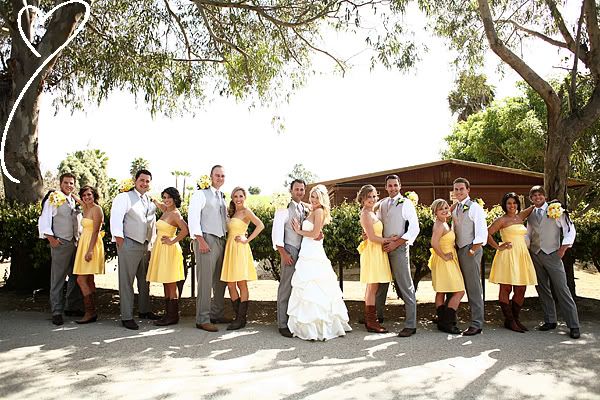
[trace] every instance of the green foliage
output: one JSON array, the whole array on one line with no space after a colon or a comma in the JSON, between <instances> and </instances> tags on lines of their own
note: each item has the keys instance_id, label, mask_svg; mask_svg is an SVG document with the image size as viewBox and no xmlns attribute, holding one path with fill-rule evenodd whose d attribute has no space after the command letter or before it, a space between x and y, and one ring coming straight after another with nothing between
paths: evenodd
<instances>
[{"instance_id":1,"label":"green foliage","mask_svg":"<svg viewBox=\"0 0 600 400\"><path fill-rule=\"evenodd\" d=\"M582 215L575 213L572 215L576 228L577 235L575 245L572 247L573 255L576 259L586 265L590 263L594 265L597 271L600 271L600 211L596 210L592 210Z\"/></svg>"},{"instance_id":2,"label":"green foliage","mask_svg":"<svg viewBox=\"0 0 600 400\"><path fill-rule=\"evenodd\" d=\"M345 267L357 266L359 262L359 256L357 248L361 241L362 229L359 222L360 206L356 203L348 203L344 202L331 210L332 222L323 228L325 252L334 265L341 265Z\"/></svg>"},{"instance_id":3,"label":"green foliage","mask_svg":"<svg viewBox=\"0 0 600 400\"><path fill-rule=\"evenodd\" d=\"M65 159L58 166L59 175L68 172L73 173L77 178L76 186L81 187L85 185L89 185L95 187L99 192L101 200L104 201L109 198L110 192L110 182L107 173L107 168L108 158L104 152L96 149L85 149L87 150L77 151L73 153L69 153Z\"/></svg>"},{"instance_id":4,"label":"green foliage","mask_svg":"<svg viewBox=\"0 0 600 400\"><path fill-rule=\"evenodd\" d=\"M132 160L130 168L130 174L133 180L134 179L137 172L143 169L149 170L149 165L150 165L149 161L141 157L137 157Z\"/></svg>"},{"instance_id":5,"label":"green foliage","mask_svg":"<svg viewBox=\"0 0 600 400\"><path fill-rule=\"evenodd\" d=\"M312 172L307 169L302 163L298 163L300 164L295 164L292 170L288 175L288 177L285 181L283 185L288 189L292 181L296 179L302 179L308 184L318 181L318 176Z\"/></svg>"},{"instance_id":6,"label":"green foliage","mask_svg":"<svg viewBox=\"0 0 600 400\"><path fill-rule=\"evenodd\" d=\"M251 195L258 195L262 192L261 191L260 187L256 186L249 186L248 189L248 193Z\"/></svg>"},{"instance_id":7,"label":"green foliage","mask_svg":"<svg viewBox=\"0 0 600 400\"><path fill-rule=\"evenodd\" d=\"M50 251L47 241L38 238L38 219L41 212L40 204L21 204L4 200L0 200L0 261L5 261L13 256L13 250L16 248L27 248L27 253L28 261L35 269L49 264L50 260Z\"/></svg>"},{"instance_id":8,"label":"green foliage","mask_svg":"<svg viewBox=\"0 0 600 400\"><path fill-rule=\"evenodd\" d=\"M467 73L463 71L455 82L455 88L448 94L448 102L450 110L453 114L458 114L458 121L465 121L469 116L482 110L491 104L494 98L494 87L487 84L487 77L482 74Z\"/></svg>"}]
</instances>

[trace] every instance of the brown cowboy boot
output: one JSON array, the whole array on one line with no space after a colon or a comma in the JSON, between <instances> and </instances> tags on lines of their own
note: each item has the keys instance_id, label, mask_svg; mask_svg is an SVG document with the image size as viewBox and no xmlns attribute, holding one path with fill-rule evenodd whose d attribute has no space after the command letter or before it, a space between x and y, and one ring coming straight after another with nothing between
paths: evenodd
<instances>
[{"instance_id":1,"label":"brown cowboy boot","mask_svg":"<svg viewBox=\"0 0 600 400\"><path fill-rule=\"evenodd\" d=\"M436 308L436 317L434 321L433 322L437 324L438 331L439 330L443 331L443 329L442 329L445 311L446 306L443 304Z\"/></svg>"},{"instance_id":2,"label":"brown cowboy boot","mask_svg":"<svg viewBox=\"0 0 600 400\"><path fill-rule=\"evenodd\" d=\"M524 331L528 331L528 328L521 323L519 317L520 312L522 308L522 305L517 304L514 300L510 302L511 304L512 314L515 321L518 326Z\"/></svg>"},{"instance_id":3,"label":"brown cowboy boot","mask_svg":"<svg viewBox=\"0 0 600 400\"><path fill-rule=\"evenodd\" d=\"M368 332L381 333L388 333L388 330L381 326L377 320L375 306L369 306L365 305L365 326Z\"/></svg>"},{"instance_id":4,"label":"brown cowboy boot","mask_svg":"<svg viewBox=\"0 0 600 400\"><path fill-rule=\"evenodd\" d=\"M453 334L459 334L462 332L461 331L457 326L456 310L450 307L446 307L444 318L445 322L445 328L447 329L445 332Z\"/></svg>"},{"instance_id":5,"label":"brown cowboy boot","mask_svg":"<svg viewBox=\"0 0 600 400\"><path fill-rule=\"evenodd\" d=\"M97 321L97 314L96 312L93 293L83 297L85 313L82 319L74 321L78 324L85 324L95 322Z\"/></svg>"},{"instance_id":6,"label":"brown cowboy boot","mask_svg":"<svg viewBox=\"0 0 600 400\"><path fill-rule=\"evenodd\" d=\"M178 299L166 299L166 312L164 317L154 322L154 326L165 326L175 324L177 324L179 320Z\"/></svg>"},{"instance_id":7,"label":"brown cowboy boot","mask_svg":"<svg viewBox=\"0 0 600 400\"><path fill-rule=\"evenodd\" d=\"M513 316L512 311L510 304L501 302L499 302L502 311L505 318L504 327L511 330L516 331L514 332L524 333L524 331L519 327L515 321Z\"/></svg>"}]
</instances>

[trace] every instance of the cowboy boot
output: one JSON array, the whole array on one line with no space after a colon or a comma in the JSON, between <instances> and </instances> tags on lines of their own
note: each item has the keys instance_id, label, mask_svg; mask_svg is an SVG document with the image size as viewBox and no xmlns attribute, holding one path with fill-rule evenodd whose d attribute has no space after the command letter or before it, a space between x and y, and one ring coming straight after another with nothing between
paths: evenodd
<instances>
[{"instance_id":1,"label":"cowboy boot","mask_svg":"<svg viewBox=\"0 0 600 400\"><path fill-rule=\"evenodd\" d=\"M365 306L365 326L368 332L381 333L386 333L389 331L382 326L381 326L377 320L375 306Z\"/></svg>"},{"instance_id":2,"label":"cowboy boot","mask_svg":"<svg viewBox=\"0 0 600 400\"><path fill-rule=\"evenodd\" d=\"M523 331L528 331L528 328L521 323L519 317L520 312L522 308L522 305L517 304L513 299L510 303L511 303L512 314L515 322Z\"/></svg>"},{"instance_id":3,"label":"cowboy boot","mask_svg":"<svg viewBox=\"0 0 600 400\"><path fill-rule=\"evenodd\" d=\"M154 324L156 326L165 326L175 324L177 324L179 320L178 303L178 299L166 299L166 311L164 316L160 319L155 321Z\"/></svg>"},{"instance_id":4,"label":"cowboy boot","mask_svg":"<svg viewBox=\"0 0 600 400\"><path fill-rule=\"evenodd\" d=\"M154 322L153 324L157 326L162 326L166 325L165 322L168 318L168 316L169 298L165 297L164 300L164 312L161 318L155 321Z\"/></svg>"},{"instance_id":5,"label":"cowboy boot","mask_svg":"<svg viewBox=\"0 0 600 400\"><path fill-rule=\"evenodd\" d=\"M239 302L239 308L236 319L231 323L229 325L226 330L236 330L245 327L249 301L245 301L243 302Z\"/></svg>"},{"instance_id":6,"label":"cowboy boot","mask_svg":"<svg viewBox=\"0 0 600 400\"><path fill-rule=\"evenodd\" d=\"M436 308L436 317L434 323L436 323L437 324L438 330L442 330L443 323L445 311L446 306L443 304Z\"/></svg>"},{"instance_id":7,"label":"cowboy boot","mask_svg":"<svg viewBox=\"0 0 600 400\"><path fill-rule=\"evenodd\" d=\"M505 318L504 327L513 331L522 333L524 332L516 323L513 316L512 311L510 304L501 302L499 302L502 312Z\"/></svg>"},{"instance_id":8,"label":"cowboy boot","mask_svg":"<svg viewBox=\"0 0 600 400\"><path fill-rule=\"evenodd\" d=\"M461 331L457 326L456 310L450 307L447 307L444 314L444 318L445 322L444 327L446 328L445 332L452 334L459 334L462 332Z\"/></svg>"},{"instance_id":9,"label":"cowboy boot","mask_svg":"<svg viewBox=\"0 0 600 400\"><path fill-rule=\"evenodd\" d=\"M240 298L235 299L237 300L232 300L232 307L234 314L234 320L238 318L240 303Z\"/></svg>"},{"instance_id":10,"label":"cowboy boot","mask_svg":"<svg viewBox=\"0 0 600 400\"><path fill-rule=\"evenodd\" d=\"M91 323L97 321L97 316L94 301L93 294L89 294L83 297L85 313L82 319L74 321L78 324L84 324Z\"/></svg>"}]
</instances>

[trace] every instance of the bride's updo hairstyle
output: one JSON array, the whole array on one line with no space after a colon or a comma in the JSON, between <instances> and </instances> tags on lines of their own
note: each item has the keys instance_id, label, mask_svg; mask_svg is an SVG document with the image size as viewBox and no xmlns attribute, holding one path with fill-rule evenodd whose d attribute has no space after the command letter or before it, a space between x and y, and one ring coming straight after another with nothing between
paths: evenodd
<instances>
[{"instance_id":1,"label":"bride's updo hairstyle","mask_svg":"<svg viewBox=\"0 0 600 400\"><path fill-rule=\"evenodd\" d=\"M322 207L324 212L324 216L323 225L327 225L331 222L330 201L328 192L325 186L320 184L313 187L310 192L309 197L314 192L316 194L320 204Z\"/></svg>"},{"instance_id":2,"label":"bride's updo hairstyle","mask_svg":"<svg viewBox=\"0 0 600 400\"><path fill-rule=\"evenodd\" d=\"M232 218L235 213L236 209L234 201L234 194L239 191L243 192L244 198L247 198L247 194L245 189L241 187L235 187L231 193L231 198L229 206L228 213L229 218Z\"/></svg>"},{"instance_id":3,"label":"bride's updo hairstyle","mask_svg":"<svg viewBox=\"0 0 600 400\"><path fill-rule=\"evenodd\" d=\"M357 194L356 200L359 204L362 208L363 207L363 203L367 198L369 194L373 191L376 191L376 189L373 185L369 184L368 184L361 187Z\"/></svg>"}]
</instances>

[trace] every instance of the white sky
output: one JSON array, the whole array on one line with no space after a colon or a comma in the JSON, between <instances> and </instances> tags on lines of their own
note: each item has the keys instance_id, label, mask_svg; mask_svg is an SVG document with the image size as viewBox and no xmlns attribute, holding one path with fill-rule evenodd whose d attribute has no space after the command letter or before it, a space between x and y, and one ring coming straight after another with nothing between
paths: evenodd
<instances>
[{"instance_id":1,"label":"white sky","mask_svg":"<svg viewBox=\"0 0 600 400\"><path fill-rule=\"evenodd\" d=\"M429 50L415 69L407 74L378 68L369 72L369 54L365 52L351 60L354 66L344 77L334 73L334 64L321 56L315 56L315 62L323 73L310 78L305 86L293 94L290 103L271 108L249 108L247 104L224 98L215 99L193 118L167 118L160 116L153 120L144 107L136 107L132 97L124 94L114 94L101 107L91 106L83 113L60 112L55 117L48 97L41 104L39 131L39 154L43 171L54 170L67 153L87 148L99 148L109 155L108 174L120 180L126 178L133 158L140 156L149 159L155 191L174 184L173 170L191 171L194 180L218 163L226 167L225 191L231 190L235 186L259 186L264 194L282 190L284 181L294 164L301 163L324 180L371 172L438 160L444 144L443 138L450 133L455 120L449 113L446 99L456 77L451 65L451 54L440 40L421 32ZM486 73L491 84L497 87L497 99L518 93L513 85L519 78L507 68L504 77L496 71L497 57L489 53ZM542 76L556 74L558 70L552 68L560 59L551 47L537 46L527 51L527 57ZM333 33L328 36L326 47L343 58L355 54L365 47L361 38L341 37ZM285 118L285 131L279 134L270 122L275 114Z\"/></svg>"}]
</instances>

